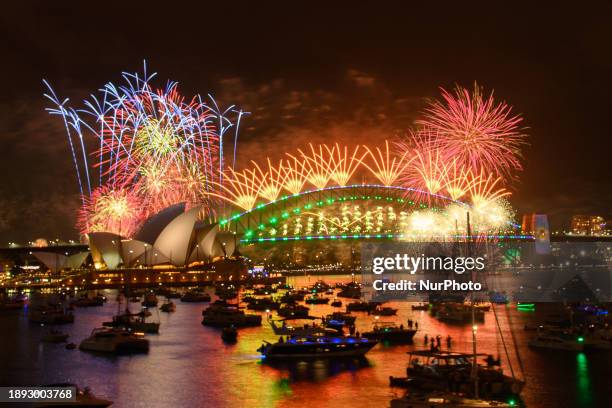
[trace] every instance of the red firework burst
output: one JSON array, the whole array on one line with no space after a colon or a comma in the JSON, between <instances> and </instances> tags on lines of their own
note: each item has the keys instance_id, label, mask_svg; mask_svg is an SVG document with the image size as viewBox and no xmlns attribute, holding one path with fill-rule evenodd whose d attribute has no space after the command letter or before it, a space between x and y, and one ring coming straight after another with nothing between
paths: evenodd
<instances>
[{"instance_id":1,"label":"red firework burst","mask_svg":"<svg viewBox=\"0 0 612 408\"><path fill-rule=\"evenodd\" d=\"M512 114L512 108L504 102L499 103L495 102L492 92L488 97L483 95L482 89L475 85L473 93L459 86L455 88L453 94L441 88L443 101L437 100L431 102L424 112L424 117L417 121L432 137L432 147L439 149L447 159L457 159L461 164L474 169L484 168L489 171L502 175L508 176L514 170L518 170L522 168L520 161L521 155L520 148L525 142L525 135L519 125L522 119L519 115Z\"/></svg>"}]
</instances>

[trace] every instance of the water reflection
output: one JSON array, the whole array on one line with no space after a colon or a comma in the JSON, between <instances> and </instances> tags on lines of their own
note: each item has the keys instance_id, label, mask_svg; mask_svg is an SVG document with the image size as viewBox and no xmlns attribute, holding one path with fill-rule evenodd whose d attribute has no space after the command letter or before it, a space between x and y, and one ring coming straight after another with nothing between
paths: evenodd
<instances>
[{"instance_id":1,"label":"water reflection","mask_svg":"<svg viewBox=\"0 0 612 408\"><path fill-rule=\"evenodd\" d=\"M352 358L332 360L321 360L299 361L288 362L274 361L263 361L261 363L281 371L284 375L288 375L288 378L291 382L300 381L323 382L329 378L345 372L355 373L359 370L371 367L369 360L364 357L359 358Z\"/></svg>"},{"instance_id":2,"label":"water reflection","mask_svg":"<svg viewBox=\"0 0 612 408\"><path fill-rule=\"evenodd\" d=\"M30 324L24 311L0 315L0 385L27 385L72 382L91 387L95 393L115 401L116 407L143 407L224 406L292 408L300 406L319 406L343 408L349 406L387 406L395 393L399 395L402 391L389 387L389 376L405 376L408 360L407 351L429 348L424 343L424 335L432 336L441 335L443 340L450 334L453 340L452 349L458 351L471 351L472 339L470 325L447 325L434 318L426 311L413 311L408 303L391 302L387 305L399 309L398 315L379 319L406 325L408 319L419 323L419 330L412 345L376 346L362 359L276 364L264 363L256 350L264 340L274 342L278 338L267 323L260 327L240 329L237 344L229 345L222 342L219 329L201 326L203 304L189 304L177 302L177 312L158 316L161 324L159 335L147 335L151 342L150 354L109 358L74 350L68 351L60 344L41 344L40 339L48 328ZM523 396L528 407L555 407L601 406L609 390L609 368L612 364L612 353L581 354L538 351L529 349L527 343L533 333L523 330L526 323L532 324L548 313L539 304L535 313L522 313L511 307L500 306L497 310L507 346L512 350L511 329L515 333L524 366L527 383ZM61 328L71 335L68 340L76 343L88 336L92 330L117 312L116 292L107 291L108 303L101 307L77 309L75 323ZM485 317L485 323L478 326L478 351L495 355L501 354L506 373L510 375L508 362L504 358L504 346L494 323L495 318L490 311ZM357 311L357 330L364 332L372 329L375 317ZM321 316L339 310L328 305L312 305L310 315ZM312 284L318 279L302 277L289 282L299 287ZM329 284L339 280L350 281L351 277L324 277ZM512 361L516 371L520 364ZM351 301L343 299L344 307Z\"/></svg>"},{"instance_id":3,"label":"water reflection","mask_svg":"<svg viewBox=\"0 0 612 408\"><path fill-rule=\"evenodd\" d=\"M581 352L576 355L576 375L578 394L578 398L581 406L592 406L591 388L591 384L588 366L588 361L587 357L585 353Z\"/></svg>"}]
</instances>

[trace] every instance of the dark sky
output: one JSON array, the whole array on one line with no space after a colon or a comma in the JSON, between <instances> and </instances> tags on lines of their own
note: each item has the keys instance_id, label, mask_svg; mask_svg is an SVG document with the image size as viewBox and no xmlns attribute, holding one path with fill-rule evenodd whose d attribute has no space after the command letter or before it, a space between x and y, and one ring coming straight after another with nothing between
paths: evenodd
<instances>
[{"instance_id":1,"label":"dark sky","mask_svg":"<svg viewBox=\"0 0 612 408\"><path fill-rule=\"evenodd\" d=\"M596 213L612 219L610 132L612 57L612 9L604 3L573 3L571 7L556 3L538 8L528 3L505 2L493 5L449 6L437 1L429 9L416 2L330 2L199 2L194 6L178 2L164 2L161 8L150 2L20 2L5 3L0 18L3 90L0 94L0 243L46 237L77 238L73 226L78 190L65 136L57 119L46 116L41 79L46 77L62 97L70 97L73 105L108 81L120 81L120 72L141 70L144 58L163 84L168 79L177 80L184 95L213 93L223 104L237 103L253 113L241 135L239 154L242 158L294 148L307 140L373 141L406 131L427 99L438 95L440 86L481 84L524 116L531 144L525 148L524 168L511 200L519 214L534 211L548 213L555 227L566 225L572 213Z\"/></svg>"}]
</instances>

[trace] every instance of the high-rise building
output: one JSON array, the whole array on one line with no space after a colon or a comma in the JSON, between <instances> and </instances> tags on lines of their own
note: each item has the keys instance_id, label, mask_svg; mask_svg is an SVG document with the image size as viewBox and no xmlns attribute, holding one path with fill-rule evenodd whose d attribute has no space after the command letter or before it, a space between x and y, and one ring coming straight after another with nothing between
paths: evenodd
<instances>
[{"instance_id":1,"label":"high-rise building","mask_svg":"<svg viewBox=\"0 0 612 408\"><path fill-rule=\"evenodd\" d=\"M603 217L595 215L573 215L571 222L571 230L572 234L581 235L600 235L604 234L606 227L606 223Z\"/></svg>"}]
</instances>

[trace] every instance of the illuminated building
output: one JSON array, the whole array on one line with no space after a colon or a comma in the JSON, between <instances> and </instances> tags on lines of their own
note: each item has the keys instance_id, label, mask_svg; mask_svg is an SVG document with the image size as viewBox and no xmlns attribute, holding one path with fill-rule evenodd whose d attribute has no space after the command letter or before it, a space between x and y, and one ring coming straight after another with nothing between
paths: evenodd
<instances>
[{"instance_id":1,"label":"illuminated building","mask_svg":"<svg viewBox=\"0 0 612 408\"><path fill-rule=\"evenodd\" d=\"M595 215L573 215L571 222L571 230L572 234L579 235L602 235L605 231L606 223L603 217Z\"/></svg>"}]
</instances>

